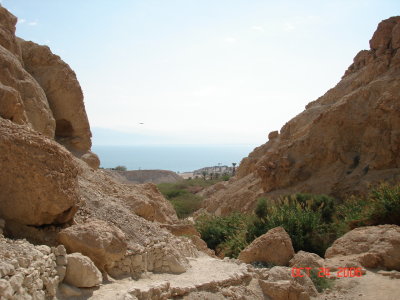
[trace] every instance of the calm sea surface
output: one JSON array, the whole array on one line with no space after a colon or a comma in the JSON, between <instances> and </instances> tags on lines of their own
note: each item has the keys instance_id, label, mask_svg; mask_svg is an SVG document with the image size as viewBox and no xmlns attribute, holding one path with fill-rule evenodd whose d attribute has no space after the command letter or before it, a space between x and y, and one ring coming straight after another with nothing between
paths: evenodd
<instances>
[{"instance_id":1,"label":"calm sea surface","mask_svg":"<svg viewBox=\"0 0 400 300\"><path fill-rule=\"evenodd\" d=\"M97 146L93 145L92 150L99 155L101 162L101 167L110 168L120 165L126 166L128 170L149 169L158 169L169 170L177 172L188 172L205 167L218 165L218 164L231 166L232 162L240 163L241 159L245 157L253 150L254 146L243 146L239 145L229 146L164 146Z\"/></svg>"}]
</instances>

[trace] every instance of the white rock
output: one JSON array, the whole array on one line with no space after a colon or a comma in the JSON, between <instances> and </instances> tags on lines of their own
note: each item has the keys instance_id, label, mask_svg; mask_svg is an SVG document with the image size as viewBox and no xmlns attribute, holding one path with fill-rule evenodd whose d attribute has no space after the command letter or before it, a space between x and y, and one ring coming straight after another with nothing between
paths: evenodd
<instances>
[{"instance_id":1,"label":"white rock","mask_svg":"<svg viewBox=\"0 0 400 300\"><path fill-rule=\"evenodd\" d=\"M78 287L91 287L99 285L102 281L102 274L90 259L90 258L79 253L74 253L67 255L68 262L64 281L69 284Z\"/></svg>"}]
</instances>

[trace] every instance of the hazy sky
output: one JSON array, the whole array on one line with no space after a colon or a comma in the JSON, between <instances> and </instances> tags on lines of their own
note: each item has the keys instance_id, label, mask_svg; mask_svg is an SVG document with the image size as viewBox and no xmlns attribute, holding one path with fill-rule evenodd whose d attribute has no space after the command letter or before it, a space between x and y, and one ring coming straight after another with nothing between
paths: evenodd
<instances>
[{"instance_id":1,"label":"hazy sky","mask_svg":"<svg viewBox=\"0 0 400 300\"><path fill-rule=\"evenodd\" d=\"M303 110L306 104L322 95L337 83L359 50L369 49L368 42L380 20L400 14L400 0L287 1L251 0L122 0L115 1L86 0L2 0L1 4L18 17L17 34L25 39L49 45L53 52L61 56L75 71L84 91L86 108L96 140L97 131L111 133L115 130L129 132L129 143L141 142L144 136L145 143L198 144L222 143L259 145L265 142L270 131L279 129L290 119Z\"/></svg>"}]
</instances>

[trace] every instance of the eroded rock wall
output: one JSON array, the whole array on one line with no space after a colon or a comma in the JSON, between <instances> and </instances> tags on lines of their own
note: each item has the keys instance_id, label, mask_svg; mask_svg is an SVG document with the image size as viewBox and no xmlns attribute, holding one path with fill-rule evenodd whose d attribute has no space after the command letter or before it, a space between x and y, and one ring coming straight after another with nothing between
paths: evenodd
<instances>
[{"instance_id":1,"label":"eroded rock wall","mask_svg":"<svg viewBox=\"0 0 400 300\"><path fill-rule=\"evenodd\" d=\"M397 181L400 177L400 94L400 17L393 17L380 23L370 42L371 49L362 51L355 56L354 62L348 69L340 82L323 96L307 105L305 110L283 126L279 134L275 133L271 134L267 143L257 148L241 162L236 180L225 186L225 194L235 190L244 191L262 189L263 193L255 193L240 197L233 195L231 202L220 193L213 194L205 203L205 208L211 212L216 212L216 207L225 214L232 212L231 207L247 207L253 209L257 198L262 195L273 197L297 192L322 193L342 198L351 193L365 193L370 185L383 181ZM253 186L250 190L251 185L245 178L252 178Z\"/></svg>"},{"instance_id":2,"label":"eroded rock wall","mask_svg":"<svg viewBox=\"0 0 400 300\"><path fill-rule=\"evenodd\" d=\"M83 93L74 71L58 56L52 53L49 47L39 45L33 42L18 39L21 49L22 56L25 68L36 80L45 92L48 102L56 123L55 128L55 140L75 154L80 155L90 150L91 146L91 135L90 128L83 100Z\"/></svg>"}]
</instances>

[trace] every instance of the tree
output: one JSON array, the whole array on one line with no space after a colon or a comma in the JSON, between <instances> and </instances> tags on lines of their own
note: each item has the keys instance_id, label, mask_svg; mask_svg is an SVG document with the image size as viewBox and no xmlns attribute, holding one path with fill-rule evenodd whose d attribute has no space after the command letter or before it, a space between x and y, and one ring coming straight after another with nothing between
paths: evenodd
<instances>
[{"instance_id":1,"label":"tree","mask_svg":"<svg viewBox=\"0 0 400 300\"><path fill-rule=\"evenodd\" d=\"M206 180L207 171L206 173L206 171L202 171L202 175L204 180Z\"/></svg>"},{"instance_id":2,"label":"tree","mask_svg":"<svg viewBox=\"0 0 400 300\"><path fill-rule=\"evenodd\" d=\"M233 168L232 171L232 176L234 176L236 172L236 168L235 167L237 163L232 163Z\"/></svg>"},{"instance_id":3,"label":"tree","mask_svg":"<svg viewBox=\"0 0 400 300\"><path fill-rule=\"evenodd\" d=\"M127 170L126 166L118 165L120 166L115 167L115 170L120 171L127 171Z\"/></svg>"}]
</instances>

